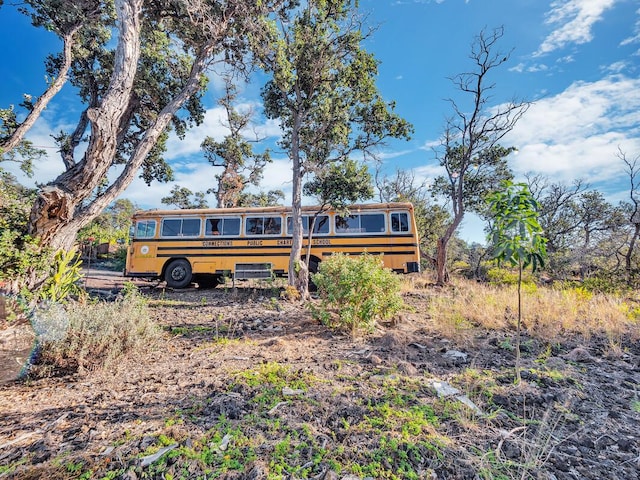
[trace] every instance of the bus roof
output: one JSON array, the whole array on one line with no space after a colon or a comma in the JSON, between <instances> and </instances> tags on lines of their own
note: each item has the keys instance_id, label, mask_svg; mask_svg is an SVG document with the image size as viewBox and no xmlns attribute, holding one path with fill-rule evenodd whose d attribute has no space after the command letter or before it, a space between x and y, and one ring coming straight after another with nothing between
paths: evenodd
<instances>
[{"instance_id":1,"label":"bus roof","mask_svg":"<svg viewBox=\"0 0 640 480\"><path fill-rule=\"evenodd\" d=\"M271 207L245 207L223 208L185 209L161 209L141 210L134 212L134 217L157 216L196 215L246 214L271 213L277 213L279 214L291 212L292 208L283 206L273 206ZM394 210L398 209L413 210L413 205L408 202L391 202L387 203L354 204L349 207L350 213L357 213L361 211L374 210ZM305 214L314 214L320 210L320 206L303 206L301 211ZM323 213L334 209L324 207Z\"/></svg>"}]
</instances>

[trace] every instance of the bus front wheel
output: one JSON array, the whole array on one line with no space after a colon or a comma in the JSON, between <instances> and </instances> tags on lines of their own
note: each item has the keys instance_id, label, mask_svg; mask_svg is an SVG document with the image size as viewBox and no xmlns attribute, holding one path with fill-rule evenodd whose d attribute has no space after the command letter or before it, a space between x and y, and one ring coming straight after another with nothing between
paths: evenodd
<instances>
[{"instance_id":1,"label":"bus front wheel","mask_svg":"<svg viewBox=\"0 0 640 480\"><path fill-rule=\"evenodd\" d=\"M165 274L165 280L168 286L172 288L183 288L189 285L192 280L192 272L190 263L184 259L178 259L170 263L167 268Z\"/></svg>"}]
</instances>

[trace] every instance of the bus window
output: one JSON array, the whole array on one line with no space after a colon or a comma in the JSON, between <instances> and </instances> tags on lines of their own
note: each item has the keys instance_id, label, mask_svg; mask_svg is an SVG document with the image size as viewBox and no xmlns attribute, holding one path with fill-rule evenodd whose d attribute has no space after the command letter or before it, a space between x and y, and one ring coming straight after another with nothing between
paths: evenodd
<instances>
[{"instance_id":1,"label":"bus window","mask_svg":"<svg viewBox=\"0 0 640 480\"><path fill-rule=\"evenodd\" d=\"M281 217L250 217L246 219L245 232L248 235L279 235L282 231L282 221Z\"/></svg>"},{"instance_id":2,"label":"bus window","mask_svg":"<svg viewBox=\"0 0 640 480\"><path fill-rule=\"evenodd\" d=\"M407 213L391 213L391 228L392 232L409 232L409 217Z\"/></svg>"},{"instance_id":3,"label":"bus window","mask_svg":"<svg viewBox=\"0 0 640 480\"><path fill-rule=\"evenodd\" d=\"M162 236L165 237L177 236L184 237L194 237L200 235L200 219L196 218L185 218L183 219L164 219L162 222Z\"/></svg>"},{"instance_id":4,"label":"bus window","mask_svg":"<svg viewBox=\"0 0 640 480\"><path fill-rule=\"evenodd\" d=\"M240 218L224 217L218 218L206 218L205 235L208 236L218 235L229 236L240 236Z\"/></svg>"},{"instance_id":5,"label":"bus window","mask_svg":"<svg viewBox=\"0 0 640 480\"><path fill-rule=\"evenodd\" d=\"M383 233L385 230L385 225L384 214L380 213L374 214L357 214L346 217L336 216L336 233Z\"/></svg>"},{"instance_id":6,"label":"bus window","mask_svg":"<svg viewBox=\"0 0 640 480\"><path fill-rule=\"evenodd\" d=\"M136 222L135 230L134 234L135 238L151 238L155 236L156 224L156 220L144 220Z\"/></svg>"},{"instance_id":7,"label":"bus window","mask_svg":"<svg viewBox=\"0 0 640 480\"><path fill-rule=\"evenodd\" d=\"M319 215L315 221L313 232L315 234L329 234L329 215ZM313 216L303 215L302 217L303 233L307 236L309 229L309 225L313 220ZM287 220L287 234L291 235L293 230L292 225L292 217L288 215Z\"/></svg>"}]
</instances>

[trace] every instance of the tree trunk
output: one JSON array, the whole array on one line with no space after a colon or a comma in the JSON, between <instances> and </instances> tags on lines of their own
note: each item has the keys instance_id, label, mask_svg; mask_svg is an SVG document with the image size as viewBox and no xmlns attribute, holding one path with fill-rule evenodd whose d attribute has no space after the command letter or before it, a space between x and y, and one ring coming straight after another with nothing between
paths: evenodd
<instances>
[{"instance_id":1,"label":"tree trunk","mask_svg":"<svg viewBox=\"0 0 640 480\"><path fill-rule=\"evenodd\" d=\"M632 258L635 247L637 241L640 236L640 223L634 223L634 231L632 235L630 240L628 249L625 255L625 266L627 277L627 282L631 284L632 278Z\"/></svg>"},{"instance_id":2,"label":"tree trunk","mask_svg":"<svg viewBox=\"0 0 640 480\"><path fill-rule=\"evenodd\" d=\"M83 159L41 190L31 211L29 230L31 234L40 238L43 246L59 249L69 250L73 246L77 232L97 216L129 186L147 156L169 124L174 115L200 87L201 76L206 70L215 39L202 46L194 60L190 74L182 90L165 105L133 150L121 174L101 195L89 201L107 174L115 159L123 119L130 114L131 94L140 51L140 15L142 7L142 0L120 0L116 2L120 30L114 69L109 89L98 107L89 109L87 116L91 123L91 134L88 147Z\"/></svg>"},{"instance_id":3,"label":"tree trunk","mask_svg":"<svg viewBox=\"0 0 640 480\"><path fill-rule=\"evenodd\" d=\"M292 146L291 151L292 155L293 167L292 204L292 245L289 263L289 285L294 286L300 294L302 299L308 298L308 271L306 263L301 261L303 235L301 198L302 194L302 182L303 172L299 146L300 114L294 115L294 125L292 131Z\"/></svg>"},{"instance_id":4,"label":"tree trunk","mask_svg":"<svg viewBox=\"0 0 640 480\"><path fill-rule=\"evenodd\" d=\"M41 239L41 244L55 249L70 249L73 245L77 231L93 219L78 214L79 206L89 198L106 174L116 154L118 133L122 117L126 114L137 68L140 51L140 16L142 8L142 0L118 0L115 5L119 22L119 39L116 51L114 69L109 88L99 106L88 111L87 115L91 123L91 137L83 160L62 174L48 186L42 189L34 204L30 217L29 232Z\"/></svg>"},{"instance_id":5,"label":"tree trunk","mask_svg":"<svg viewBox=\"0 0 640 480\"><path fill-rule=\"evenodd\" d=\"M464 213L456 213L452 222L447 228L442 236L437 240L436 263L436 284L442 286L449 282L449 277L447 269L447 252L448 244L462 220Z\"/></svg>"}]
</instances>

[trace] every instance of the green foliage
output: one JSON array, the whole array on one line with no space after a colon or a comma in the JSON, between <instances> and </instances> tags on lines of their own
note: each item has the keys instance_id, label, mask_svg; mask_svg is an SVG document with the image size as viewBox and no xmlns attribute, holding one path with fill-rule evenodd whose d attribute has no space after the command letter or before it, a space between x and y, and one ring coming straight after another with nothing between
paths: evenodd
<instances>
[{"instance_id":1,"label":"green foliage","mask_svg":"<svg viewBox=\"0 0 640 480\"><path fill-rule=\"evenodd\" d=\"M77 237L77 241L84 242L93 239L97 244L104 243L108 243L112 244L117 242L123 244L127 242L129 237L129 229L131 225L131 218L137 207L129 199L118 199L110 205L87 226L79 231Z\"/></svg>"},{"instance_id":2,"label":"green foliage","mask_svg":"<svg viewBox=\"0 0 640 480\"><path fill-rule=\"evenodd\" d=\"M362 200L373 198L372 178L366 165L360 165L354 160L345 158L345 160L331 164L325 169L316 174L315 178L304 185L303 191L304 195L312 196L318 199L320 205L328 205L340 212L346 211L349 205Z\"/></svg>"},{"instance_id":3,"label":"green foliage","mask_svg":"<svg viewBox=\"0 0 640 480\"><path fill-rule=\"evenodd\" d=\"M493 217L493 224L491 228L491 243L493 247L493 257L500 262L507 262L513 266L517 266L525 270L530 264L534 273L539 267L543 267L546 256L546 240L538 220L538 212L539 204L532 196L526 184L515 184L506 180L502 185L503 190L495 192L488 196L489 210Z\"/></svg>"},{"instance_id":4,"label":"green foliage","mask_svg":"<svg viewBox=\"0 0 640 480\"><path fill-rule=\"evenodd\" d=\"M360 331L371 331L378 319L382 320L390 318L402 308L403 302L400 293L400 278L389 269L385 269L380 258L366 253L355 258L338 252L320 264L318 273L311 278L317 287L321 303L313 308L314 315L330 326L349 329L354 336Z\"/></svg>"},{"instance_id":5,"label":"green foliage","mask_svg":"<svg viewBox=\"0 0 640 480\"><path fill-rule=\"evenodd\" d=\"M82 262L79 256L75 250L67 252L61 250L56 253L50 273L44 283L38 291L37 295L39 299L54 302L66 301L70 297L82 295L83 291L79 283L82 279L81 266Z\"/></svg>"},{"instance_id":6,"label":"green foliage","mask_svg":"<svg viewBox=\"0 0 640 480\"><path fill-rule=\"evenodd\" d=\"M173 205L182 209L187 209L206 208L208 205L204 197L204 192L193 192L187 188L176 185L172 188L170 196L164 197L161 200L162 203L170 206Z\"/></svg>"},{"instance_id":7,"label":"green foliage","mask_svg":"<svg viewBox=\"0 0 640 480\"><path fill-rule=\"evenodd\" d=\"M13 176L0 170L0 289L5 283L9 290L19 291L23 290L30 275L38 275L47 271L50 266L50 251L40 249L40 241L28 234L28 227L29 211L33 203L35 192L20 186Z\"/></svg>"},{"instance_id":8,"label":"green foliage","mask_svg":"<svg viewBox=\"0 0 640 480\"><path fill-rule=\"evenodd\" d=\"M435 177L432 189L433 196L441 196L447 199L455 199L459 198L465 209L483 215L486 205L484 199L489 194L497 190L502 182L511 180L513 175L508 165L507 156L517 149L513 147L504 147L500 145L494 145L479 151L470 151L461 145L457 144L447 147L445 154L440 163L451 173L447 176Z\"/></svg>"},{"instance_id":9,"label":"green foliage","mask_svg":"<svg viewBox=\"0 0 640 480\"><path fill-rule=\"evenodd\" d=\"M282 190L277 189L275 190L271 190L267 192L262 191L256 194L245 192L241 193L238 198L238 206L247 207L258 207L277 206L282 205L285 196Z\"/></svg>"},{"instance_id":10,"label":"green foliage","mask_svg":"<svg viewBox=\"0 0 640 480\"><path fill-rule=\"evenodd\" d=\"M518 270L515 270L503 267L497 267L495 266L487 270L486 275L490 284L499 286L502 285L518 285L519 275ZM524 285L532 286L535 285L535 279L533 275L529 273L523 272L522 281Z\"/></svg>"},{"instance_id":11,"label":"green foliage","mask_svg":"<svg viewBox=\"0 0 640 480\"><path fill-rule=\"evenodd\" d=\"M505 261L518 268L518 312L516 342L516 382L520 383L520 337L522 314L521 295L523 270L531 265L533 272L540 266L544 266L544 261L546 257L546 239L543 235L543 231L538 221L539 204L532 195L526 184L514 184L508 180L502 183L503 190L495 192L488 197L489 210L493 216L493 223L491 227L491 235L494 258L501 262Z\"/></svg>"}]
</instances>

